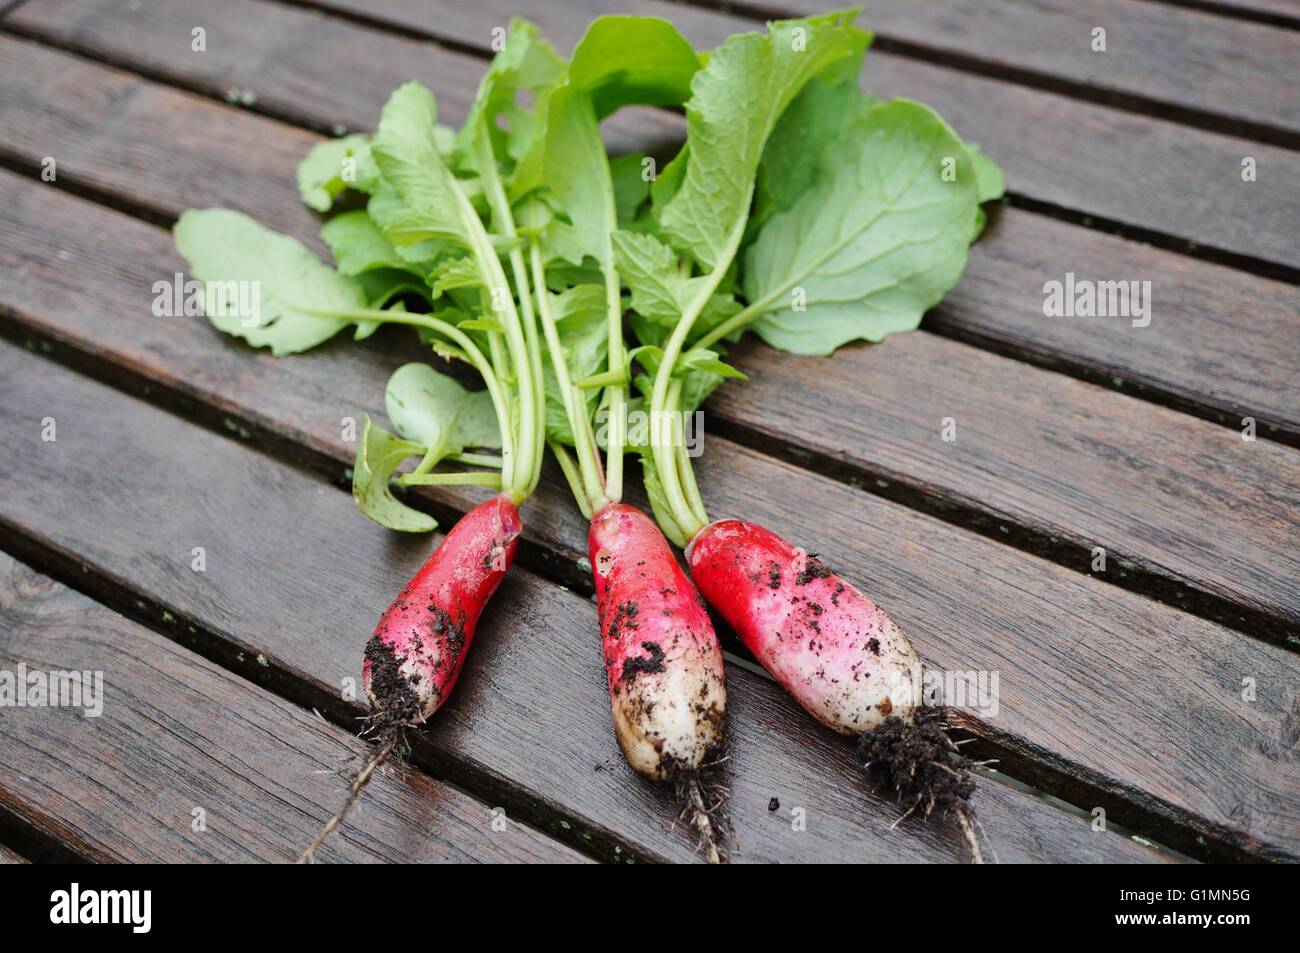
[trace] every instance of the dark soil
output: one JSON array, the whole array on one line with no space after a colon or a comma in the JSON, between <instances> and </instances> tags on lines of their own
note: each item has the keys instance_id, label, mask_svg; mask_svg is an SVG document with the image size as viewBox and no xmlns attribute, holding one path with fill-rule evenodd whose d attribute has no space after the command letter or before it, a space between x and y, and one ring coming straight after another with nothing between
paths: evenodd
<instances>
[{"instance_id":1,"label":"dark soil","mask_svg":"<svg viewBox=\"0 0 1300 953\"><path fill-rule=\"evenodd\" d=\"M896 716L887 717L880 725L863 735L860 741L859 752L869 770L882 779L888 788L894 790L907 812L928 816L934 813L955 815L967 829L973 814L968 802L975 790L975 783L969 772L973 762L963 756L946 732L947 723L943 708L918 708L911 723Z\"/></svg>"},{"instance_id":2,"label":"dark soil","mask_svg":"<svg viewBox=\"0 0 1300 953\"><path fill-rule=\"evenodd\" d=\"M373 635L366 645L365 656L371 670L370 691L374 697L375 711L366 734L381 743L399 732L404 727L419 721L420 705L415 691L406 677L400 670L400 665L390 645Z\"/></svg>"}]
</instances>

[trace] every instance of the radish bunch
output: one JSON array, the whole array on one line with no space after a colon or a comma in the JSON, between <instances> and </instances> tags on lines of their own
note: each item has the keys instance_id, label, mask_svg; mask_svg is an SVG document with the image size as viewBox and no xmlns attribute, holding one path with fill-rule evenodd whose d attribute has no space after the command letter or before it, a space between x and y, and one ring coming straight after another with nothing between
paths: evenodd
<instances>
[{"instance_id":1,"label":"radish bunch","mask_svg":"<svg viewBox=\"0 0 1300 953\"><path fill-rule=\"evenodd\" d=\"M392 432L366 417L357 448L352 494L364 515L394 531L429 532L437 523L393 490L416 486L483 485L495 494L461 518L381 617L362 658L374 754L356 773L347 802L302 856L308 861L403 735L433 715L454 689L482 612L509 568L523 527L519 509L537 486L548 448L589 524L588 544L615 736L631 769L651 782L672 784L707 859L726 859L726 823L711 768L723 759L726 695L722 652L699 591L764 666L824 725L855 738L915 810L955 812L969 833L970 784L938 718L917 707L920 661L898 626L852 585L779 536L744 520L710 521L692 470L685 420L722 381L744 376L724 361L726 347L750 329L775 348L814 355L911 329L957 280L984 221L980 204L1003 190L998 168L919 102L874 100L856 80L871 35L853 26L855 10L769 24L701 55L663 19L623 16L598 17L566 60L519 19L489 67L460 131L440 125L433 93L412 81L392 93L373 135L353 134L321 144L302 162L297 179L304 202L329 216L320 233L338 265L331 269L303 244L229 210L186 211L175 228L177 245L205 286L204 310L216 328L280 355L308 350L345 331L362 341L384 324L411 327L439 359L471 369L481 390L428 363L396 369L384 394ZM629 105L681 108L687 117L687 142L666 165L644 155L607 157L599 123ZM639 459L653 519L623 501L627 454ZM685 548L691 576L683 571L669 542ZM354 193L349 211L334 208L343 192Z\"/></svg>"}]
</instances>

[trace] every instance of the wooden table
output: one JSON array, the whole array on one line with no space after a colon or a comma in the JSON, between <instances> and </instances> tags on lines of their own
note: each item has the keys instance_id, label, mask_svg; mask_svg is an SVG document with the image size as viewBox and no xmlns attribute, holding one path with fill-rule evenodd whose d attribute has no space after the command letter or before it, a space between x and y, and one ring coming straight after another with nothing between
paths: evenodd
<instances>
[{"instance_id":1,"label":"wooden table","mask_svg":"<svg viewBox=\"0 0 1300 953\"><path fill-rule=\"evenodd\" d=\"M748 342L736 354L752 381L723 388L708 405L701 483L711 512L747 516L811 545L887 607L932 667L999 673L999 712L962 722L977 757L998 759L978 780L977 811L1001 861L1300 860L1300 244L1299 8L1287 0L867 2L863 22L879 32L865 75L873 92L926 100L1005 167L1009 187L959 286L918 332L823 359L790 359ZM18 0L0 15L0 428L7 454L0 495L0 670L102 670L106 695L99 719L65 708L0 709L0 859L288 861L340 802L361 705L341 699L378 612L426 554L430 540L397 538L358 516L347 492L343 418L382 413L382 381L419 349L402 333L277 361L221 336L201 321L153 316L153 283L183 269L167 229L184 207L233 206L317 246L318 219L298 202L294 167L321 135L371 127L390 89L412 77L435 89L446 121L460 122L484 67L493 28L522 13L566 52L597 12L663 14L703 48L770 15L815 11L812 0L767 0L720 9L654 0L476 0L472 3L413 0ZM583 556L586 529L552 472L530 505L520 562L491 607L454 700L414 740L408 769L384 772L320 860L642 861L699 859L667 793L629 773L613 739ZM732 645L729 779L739 861L961 861L963 844L951 825L894 824L899 808L863 781L849 747L815 726ZM1152 319L1043 317L1044 284L1064 277L1152 282ZM606 124L613 147L647 147L680 139L680 116L640 109ZM483 490L443 487L420 502L448 521L483 497ZM191 51L193 28L205 29L206 52ZM1093 52L1093 28L1106 29L1107 51Z\"/></svg>"}]
</instances>

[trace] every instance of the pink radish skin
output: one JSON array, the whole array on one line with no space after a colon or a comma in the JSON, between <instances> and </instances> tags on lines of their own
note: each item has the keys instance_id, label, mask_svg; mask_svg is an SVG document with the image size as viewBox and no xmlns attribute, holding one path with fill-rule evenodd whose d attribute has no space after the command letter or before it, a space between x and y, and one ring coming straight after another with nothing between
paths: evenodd
<instances>
[{"instance_id":1,"label":"pink radish skin","mask_svg":"<svg viewBox=\"0 0 1300 953\"><path fill-rule=\"evenodd\" d=\"M596 591L609 689L617 738L629 764L642 776L654 780L668 780L696 772L722 743L726 698L723 657L710 618L655 522L634 507L623 504L609 504L592 518L589 533L589 551Z\"/></svg>"},{"instance_id":2,"label":"pink radish skin","mask_svg":"<svg viewBox=\"0 0 1300 953\"><path fill-rule=\"evenodd\" d=\"M816 560L771 531L744 521L726 518L708 525L694 537L686 550L692 576L703 596L726 620L758 660L816 719L837 732L858 737L881 723L890 714L910 721L921 684L921 667L913 647L891 619L868 598Z\"/></svg>"},{"instance_id":3,"label":"pink radish skin","mask_svg":"<svg viewBox=\"0 0 1300 953\"><path fill-rule=\"evenodd\" d=\"M412 724L423 722L445 702L454 687L475 632L480 613L497 588L513 560L522 526L518 509L505 493L476 507L460 519L382 616L366 648L362 683L382 722Z\"/></svg>"}]
</instances>

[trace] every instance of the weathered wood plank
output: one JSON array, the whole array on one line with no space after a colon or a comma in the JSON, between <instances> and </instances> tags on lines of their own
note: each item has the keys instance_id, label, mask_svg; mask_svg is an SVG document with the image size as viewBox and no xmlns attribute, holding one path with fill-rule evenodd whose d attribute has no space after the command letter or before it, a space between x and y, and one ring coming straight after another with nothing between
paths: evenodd
<instances>
[{"instance_id":1,"label":"weathered wood plank","mask_svg":"<svg viewBox=\"0 0 1300 953\"><path fill-rule=\"evenodd\" d=\"M1296 287L1007 207L975 245L962 280L938 308L928 314L922 327L1159 402L1235 428L1246 415L1257 420L1260 436L1300 446L1300 345L1296 316L1300 301ZM1043 315L1045 281L1065 282L1068 273L1090 281L1149 280L1150 325L1137 328L1133 318L1048 318Z\"/></svg>"},{"instance_id":2,"label":"weathered wood plank","mask_svg":"<svg viewBox=\"0 0 1300 953\"><path fill-rule=\"evenodd\" d=\"M28 862L25 858L3 845L0 845L0 864L24 864Z\"/></svg>"},{"instance_id":3,"label":"weathered wood plank","mask_svg":"<svg viewBox=\"0 0 1300 953\"><path fill-rule=\"evenodd\" d=\"M1294 332L1295 288L1007 207L976 247L965 279L926 325L943 333L1070 372L1224 422L1252 415L1265 436L1300 445L1300 382L1290 370L1300 358L1300 336ZM293 8L270 6L270 24L285 37L278 45L268 44L259 5L240 0L201 13L196 0L168 4L143 17L103 9L99 0L61 0L31 6L32 26L53 31L48 35L112 59L136 58L145 67L212 91L258 86L262 100L287 115L304 103L296 118L326 125L339 121L351 126L372 121L396 76L423 75L438 89L445 107L459 116L482 68L479 61L399 36L376 32ZM1044 278L1062 280L1068 271L1098 280L1139 276L1151 282L1154 313L1150 327L1134 328L1128 319L1045 319L1041 313ZM238 205L261 217L283 213L285 225L307 227L293 196L293 178L287 161L260 180L216 178L206 200ZM666 113L644 110L619 134L622 145L654 145L680 130ZM193 119L220 141L246 142L249 117L197 103ZM216 33L208 52L198 56L168 39L200 18ZM185 197L157 178L148 192L131 198L158 203L171 215ZM291 80L278 71L281 59L296 64ZM341 89L336 77L343 61L350 80ZM288 146L272 151L272 158L294 159ZM170 157L168 164L188 164L189 153ZM260 135L278 135L276 128L260 126ZM229 123L245 131L224 134ZM89 125L82 136L101 135ZM450 68L433 69L451 57Z\"/></svg>"},{"instance_id":4,"label":"weathered wood plank","mask_svg":"<svg viewBox=\"0 0 1300 953\"><path fill-rule=\"evenodd\" d=\"M1252 258L1263 268L1276 268L1292 278L1300 273L1293 223L1300 219L1300 195L1287 184L1300 176L1300 155L1293 151L1192 128L1006 82L965 74L878 50L868 55L863 84L879 96L907 96L930 104L1004 166L1011 191L1037 201L1141 230L1144 235L1185 240L1247 265ZM592 17L609 11L667 16L699 47L712 47L734 32L755 28L755 20L728 16L698 6L649 0L584 0L579 7L565 0L533 0L524 14L567 53ZM481 0L472 4L441 1L432 15L426 0L318 0L317 5L486 50L494 27L502 27L520 10L511 0ZM1254 157L1261 172L1256 182L1241 182L1242 159Z\"/></svg>"},{"instance_id":5,"label":"weathered wood plank","mask_svg":"<svg viewBox=\"0 0 1300 953\"><path fill-rule=\"evenodd\" d=\"M1104 806L1110 818L1163 839L1189 839L1185 826L1254 851L1263 840L1295 843L1288 785L1260 748L1283 731L1290 675L1278 676L1263 707L1238 710L1230 678L1238 661L1253 671L1296 674L1300 661L1293 655L883 501L709 436L700 471L706 497L716 514L745 514L818 548L895 612L929 662L953 668L999 670L1006 690L1000 715L972 729L999 746L1005 768L1090 806ZM224 430L253 429L282 453L304 447L314 467L337 474L351 461L355 448L342 439L341 418L383 414L380 381L401 362L421 356L409 335L381 333L361 348L345 344L278 361L232 343L191 319L154 318L140 295L155 275L179 268L165 232L59 193L0 174L0 198L21 223L42 222L37 238L0 246L0 307L22 324L10 332L56 342L56 354L133 390L151 389L165 405L213 409L209 420ZM586 530L561 486L545 482L527 508L527 561L567 580L575 578ZM84 281L74 289L59 282L60 252L82 263ZM438 503L461 511L477 500L476 491L441 489ZM1204 705L1204 692L1224 696L1222 709ZM1103 681L1088 675L1100 665L1115 675ZM809 500L806 509L791 512L790 499Z\"/></svg>"},{"instance_id":6,"label":"weathered wood plank","mask_svg":"<svg viewBox=\"0 0 1300 953\"><path fill-rule=\"evenodd\" d=\"M1249 134L1292 143L1300 132L1300 104L1288 79L1300 57L1300 33L1160 3L1135 3L1130 0L1091 0L1086 5L1070 0L944 0L922 3L905 0L865 0L861 20L884 39L951 65L954 60L1003 75L1062 86L1126 104L1132 101L1166 107L1177 119L1193 112L1193 118ZM802 15L822 12L826 7L817 0L776 0L759 4L771 15ZM1105 50L1095 51L1093 30L1105 29Z\"/></svg>"},{"instance_id":7,"label":"weathered wood plank","mask_svg":"<svg viewBox=\"0 0 1300 953\"><path fill-rule=\"evenodd\" d=\"M177 635L250 677L344 719L360 710L339 700L339 687L359 674L362 645L379 611L427 555L428 538L398 538L359 517L349 496L241 446L5 344L0 346L0 435L14 457L0 478L0 522L10 534L93 587L133 593L140 613L155 615ZM426 730L414 734L416 759L433 758L448 776L484 786L516 815L530 803L580 842L600 840L651 858L692 859L690 835L672 827L675 810L665 789L641 781L625 767L613 737L591 602L516 567L485 615L456 694ZM955 829L907 824L890 831L898 811L866 788L850 748L798 712L775 684L733 665L728 667L729 760L724 764L741 860L960 860L965 849ZM979 810L1001 859L1153 860L1157 856L1133 842L1092 832L1087 823L994 782L980 781ZM41 420L56 419L58 440L41 441ZM194 546L205 549L206 572L192 571ZM806 831L789 822L794 806L807 810ZM773 795L786 806L784 814L768 811Z\"/></svg>"},{"instance_id":8,"label":"weathered wood plank","mask_svg":"<svg viewBox=\"0 0 1300 953\"><path fill-rule=\"evenodd\" d=\"M413 78L436 92L442 121L459 125L468 110L483 70L482 58L431 42L360 26L314 10L252 0L228 0L217 6L200 0L143 0L126 6L116 0L44 0L25 5L4 20L6 27L153 76L337 134L345 130L373 130L381 108L396 85ZM657 110L635 109L603 125L610 147L620 149L644 145L657 127L663 135L677 135L678 123ZM191 31L200 24L206 32L204 52L191 49Z\"/></svg>"},{"instance_id":9,"label":"weathered wood plank","mask_svg":"<svg viewBox=\"0 0 1300 953\"><path fill-rule=\"evenodd\" d=\"M8 709L0 723L0 806L84 859L101 862L292 862L343 800L349 783L346 771L364 756L366 744L334 725L256 686L0 553L0 667L6 671L99 673L102 680L101 715L89 718L80 707L32 707ZM580 862L583 856L516 821L494 831L493 808L419 772L389 768L373 781L341 833L329 839L316 855L319 862Z\"/></svg>"}]
</instances>

